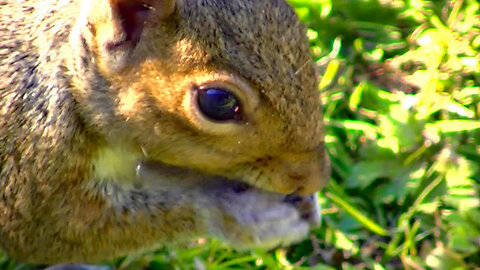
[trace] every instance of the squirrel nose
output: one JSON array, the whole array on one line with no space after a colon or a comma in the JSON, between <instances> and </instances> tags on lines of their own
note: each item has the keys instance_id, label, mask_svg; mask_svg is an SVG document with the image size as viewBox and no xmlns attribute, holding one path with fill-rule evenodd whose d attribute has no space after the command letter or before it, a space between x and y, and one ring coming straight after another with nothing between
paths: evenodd
<instances>
[{"instance_id":1,"label":"squirrel nose","mask_svg":"<svg viewBox=\"0 0 480 270\"><path fill-rule=\"evenodd\" d=\"M283 176L273 179L272 183L275 190L284 193L291 193L295 192L301 195L306 195L314 193L318 191L325 186L330 176L330 160L323 146L322 151L318 151L307 153L303 153L285 154L281 157L277 168L281 168Z\"/></svg>"}]
</instances>

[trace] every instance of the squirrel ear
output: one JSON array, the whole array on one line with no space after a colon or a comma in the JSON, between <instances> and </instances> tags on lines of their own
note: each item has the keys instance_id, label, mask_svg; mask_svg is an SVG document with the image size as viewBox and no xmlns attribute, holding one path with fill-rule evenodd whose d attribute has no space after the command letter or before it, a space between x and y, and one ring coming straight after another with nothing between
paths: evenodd
<instances>
[{"instance_id":1,"label":"squirrel ear","mask_svg":"<svg viewBox=\"0 0 480 270\"><path fill-rule=\"evenodd\" d=\"M145 25L149 22L164 20L168 19L175 9L175 0L109 0L112 11L112 19L117 21L115 23L121 29L123 37L123 41L131 42L131 43L136 44L140 39L141 34Z\"/></svg>"},{"instance_id":2,"label":"squirrel ear","mask_svg":"<svg viewBox=\"0 0 480 270\"><path fill-rule=\"evenodd\" d=\"M126 61L126 57L140 40L144 28L157 22L168 20L175 11L176 0L91 0L85 2L84 10L87 16L87 27L92 36L100 55L107 64L109 69L117 70L122 68Z\"/></svg>"}]
</instances>

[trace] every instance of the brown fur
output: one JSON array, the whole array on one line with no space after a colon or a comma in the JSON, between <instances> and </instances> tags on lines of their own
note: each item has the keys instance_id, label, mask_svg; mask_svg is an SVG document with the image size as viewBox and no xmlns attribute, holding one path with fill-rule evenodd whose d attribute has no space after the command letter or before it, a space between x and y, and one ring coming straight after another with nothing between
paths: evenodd
<instances>
[{"instance_id":1,"label":"brown fur","mask_svg":"<svg viewBox=\"0 0 480 270\"><path fill-rule=\"evenodd\" d=\"M232 221L231 212L242 206L227 206L226 202L259 197L258 209L276 206L279 212L288 211L280 206L281 196L268 192L309 194L318 190L328 179L329 164L324 147L321 107L305 32L293 11L283 0L251 0L241 1L219 0L161 0L33 1L0 1L0 146L0 246L13 256L30 262L43 263L96 261L160 244L175 238L188 238L209 233L226 239L234 244L257 245L262 231L251 233L245 224L222 226ZM206 84L227 87L240 98L245 117L241 123L215 123L198 116L192 103L192 87ZM226 180L208 175L215 175L248 183L258 188L247 196L228 191L233 184L227 184L224 192L216 183L225 184ZM167 169L155 168L153 180L147 180L134 172L137 164L144 161L159 164L168 164ZM291 240L267 242L266 247L298 239L299 232ZM137 12L139 5L148 6L148 11ZM179 167L185 174L169 175ZM197 186L181 184L201 180ZM172 180L168 183L163 182L167 174ZM208 198L219 193L219 200ZM276 238L288 233L280 230Z\"/></svg>"}]
</instances>

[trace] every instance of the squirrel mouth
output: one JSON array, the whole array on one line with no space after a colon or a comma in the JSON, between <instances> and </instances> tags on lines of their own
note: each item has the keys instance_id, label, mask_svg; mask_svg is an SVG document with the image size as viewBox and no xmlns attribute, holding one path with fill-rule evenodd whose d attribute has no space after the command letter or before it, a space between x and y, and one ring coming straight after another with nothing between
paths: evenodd
<instances>
[{"instance_id":1,"label":"squirrel mouth","mask_svg":"<svg viewBox=\"0 0 480 270\"><path fill-rule=\"evenodd\" d=\"M192 190L196 188L214 187L216 189L223 189L226 191L232 191L239 194L254 189L263 191L266 196L273 193L280 197L283 203L288 204L296 208L299 214L303 220L308 222L312 228L320 226L321 214L317 194L303 195L293 193L287 195L261 189L237 179L229 179L222 176L210 175L187 168L177 167L154 161L142 161L137 164L136 173L141 185L145 188L156 188L172 190L176 189L181 190Z\"/></svg>"},{"instance_id":2,"label":"squirrel mouth","mask_svg":"<svg viewBox=\"0 0 480 270\"><path fill-rule=\"evenodd\" d=\"M313 228L320 226L321 222L321 217L320 206L317 198L317 194L313 194L305 196L301 196L296 194L285 195L284 202L288 203L294 206L299 211L300 215L303 220L308 221L309 225Z\"/></svg>"}]
</instances>

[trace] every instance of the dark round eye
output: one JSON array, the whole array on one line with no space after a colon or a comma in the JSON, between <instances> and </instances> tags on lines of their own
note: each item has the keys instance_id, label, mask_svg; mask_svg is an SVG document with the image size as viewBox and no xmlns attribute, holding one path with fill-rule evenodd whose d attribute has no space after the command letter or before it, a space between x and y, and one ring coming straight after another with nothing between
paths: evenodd
<instances>
[{"instance_id":1,"label":"dark round eye","mask_svg":"<svg viewBox=\"0 0 480 270\"><path fill-rule=\"evenodd\" d=\"M198 90L198 102L199 108L204 115L213 120L219 121L234 120L238 120L240 117L240 105L237 99L233 94L228 91L218 88L207 88Z\"/></svg>"}]
</instances>

